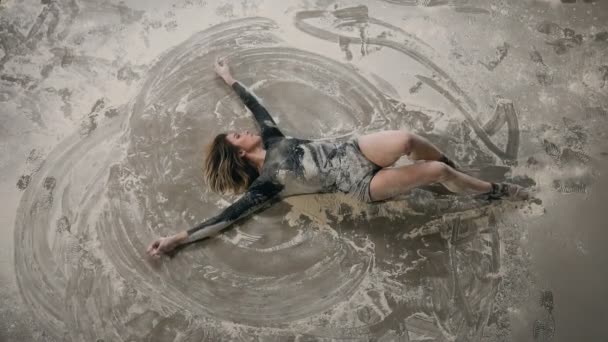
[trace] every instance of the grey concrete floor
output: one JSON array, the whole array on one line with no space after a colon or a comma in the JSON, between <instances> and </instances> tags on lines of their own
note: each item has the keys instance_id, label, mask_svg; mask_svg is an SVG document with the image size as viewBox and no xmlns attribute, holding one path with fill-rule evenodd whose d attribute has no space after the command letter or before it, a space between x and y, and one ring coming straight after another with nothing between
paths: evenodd
<instances>
[{"instance_id":1,"label":"grey concrete floor","mask_svg":"<svg viewBox=\"0 0 608 342\"><path fill-rule=\"evenodd\" d=\"M1 1L0 6L0 233L0 341L595 341L606 341L605 324L608 320L606 201L608 150L608 3L601 1L392 0L360 1L302 0L178 1ZM391 201L363 205L341 194L292 197L240 223L216 238L186 248L171 258L146 259L145 246L156 237L183 230L219 212L238 197L213 194L204 184L200 170L204 146L217 132L256 127L248 112L212 72L212 61L218 56L229 56L235 77L251 87L265 103L286 135L314 139L338 139L385 129L406 129L428 137L470 173L488 180L510 181L535 189L537 201L491 203L421 188Z\"/></svg>"}]
</instances>

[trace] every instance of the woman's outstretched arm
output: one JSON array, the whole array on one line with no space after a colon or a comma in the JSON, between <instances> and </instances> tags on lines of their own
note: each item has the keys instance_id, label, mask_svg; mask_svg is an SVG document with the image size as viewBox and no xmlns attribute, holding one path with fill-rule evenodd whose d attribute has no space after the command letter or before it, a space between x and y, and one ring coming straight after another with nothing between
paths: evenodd
<instances>
[{"instance_id":1,"label":"woman's outstretched arm","mask_svg":"<svg viewBox=\"0 0 608 342\"><path fill-rule=\"evenodd\" d=\"M282 185L274 183L270 181L259 181L259 179L252 184L244 195L231 205L219 214L209 219L190 229L178 233L168 237L159 238L150 244L147 249L147 253L152 256L158 256L170 252L178 246L191 243L215 235L228 227L238 220L245 217L270 205L278 199L278 193L283 189Z\"/></svg>"},{"instance_id":2,"label":"woman's outstretched arm","mask_svg":"<svg viewBox=\"0 0 608 342\"><path fill-rule=\"evenodd\" d=\"M227 84L233 88L243 102L252 113L258 124L261 130L261 135L264 141L269 138L278 137L285 137L279 129L276 123L265 107L261 105L257 98L250 92L239 82L234 79L231 74L227 62L224 60L217 60L215 64L215 71Z\"/></svg>"}]
</instances>

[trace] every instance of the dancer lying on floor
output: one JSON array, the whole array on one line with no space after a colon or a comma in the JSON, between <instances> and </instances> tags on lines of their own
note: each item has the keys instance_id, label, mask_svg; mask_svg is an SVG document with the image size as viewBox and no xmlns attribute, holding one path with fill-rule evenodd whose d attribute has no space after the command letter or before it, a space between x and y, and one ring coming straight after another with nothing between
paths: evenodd
<instances>
[{"instance_id":1,"label":"dancer lying on floor","mask_svg":"<svg viewBox=\"0 0 608 342\"><path fill-rule=\"evenodd\" d=\"M346 141L315 141L285 137L268 112L251 93L232 77L227 62L219 60L215 62L215 71L238 95L253 114L260 128L260 135L244 131L217 135L210 145L205 164L205 178L212 190L223 193L244 191L243 196L219 214L190 229L168 237L159 238L149 245L147 253L155 257L171 251L177 246L193 242L216 234L236 221L285 197L301 194L341 192L349 194L364 202L381 201L407 192L416 187L438 182L454 193L484 194L491 199L528 199L526 190L516 185L507 183L492 183L477 179L456 170L454 163L436 147L421 136L402 130L384 131L356 137ZM403 155L420 162L402 167L390 167Z\"/></svg>"}]
</instances>

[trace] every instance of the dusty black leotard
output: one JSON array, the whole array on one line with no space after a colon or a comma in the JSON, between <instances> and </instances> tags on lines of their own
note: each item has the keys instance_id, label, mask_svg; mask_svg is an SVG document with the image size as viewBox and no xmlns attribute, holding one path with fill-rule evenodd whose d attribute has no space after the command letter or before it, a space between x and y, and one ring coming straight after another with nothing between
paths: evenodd
<instances>
[{"instance_id":1,"label":"dusty black leotard","mask_svg":"<svg viewBox=\"0 0 608 342\"><path fill-rule=\"evenodd\" d=\"M363 201L370 202L369 184L374 174L381 168L369 160L361 153L356 139L341 141L315 141L285 137L268 112L259 102L256 97L237 81L232 87L254 116L261 130L261 135L266 152L263 168L259 176L249 187L243 196L219 214L188 230L188 241L195 241L213 235L227 227L237 220L273 203L285 197L301 194L339 192L347 193Z\"/></svg>"}]
</instances>

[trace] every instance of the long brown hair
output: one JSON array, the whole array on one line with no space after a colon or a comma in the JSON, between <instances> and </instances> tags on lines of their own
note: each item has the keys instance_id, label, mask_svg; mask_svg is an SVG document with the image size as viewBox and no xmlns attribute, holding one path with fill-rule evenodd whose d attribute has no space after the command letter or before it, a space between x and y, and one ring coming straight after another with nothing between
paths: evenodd
<instances>
[{"instance_id":1,"label":"long brown hair","mask_svg":"<svg viewBox=\"0 0 608 342\"><path fill-rule=\"evenodd\" d=\"M249 186L259 175L258 171L243 158L238 155L238 148L228 142L226 138L227 134L223 133L217 135L207 148L207 154L204 166L204 176L206 181L213 191L220 193L239 193L245 191Z\"/></svg>"}]
</instances>

